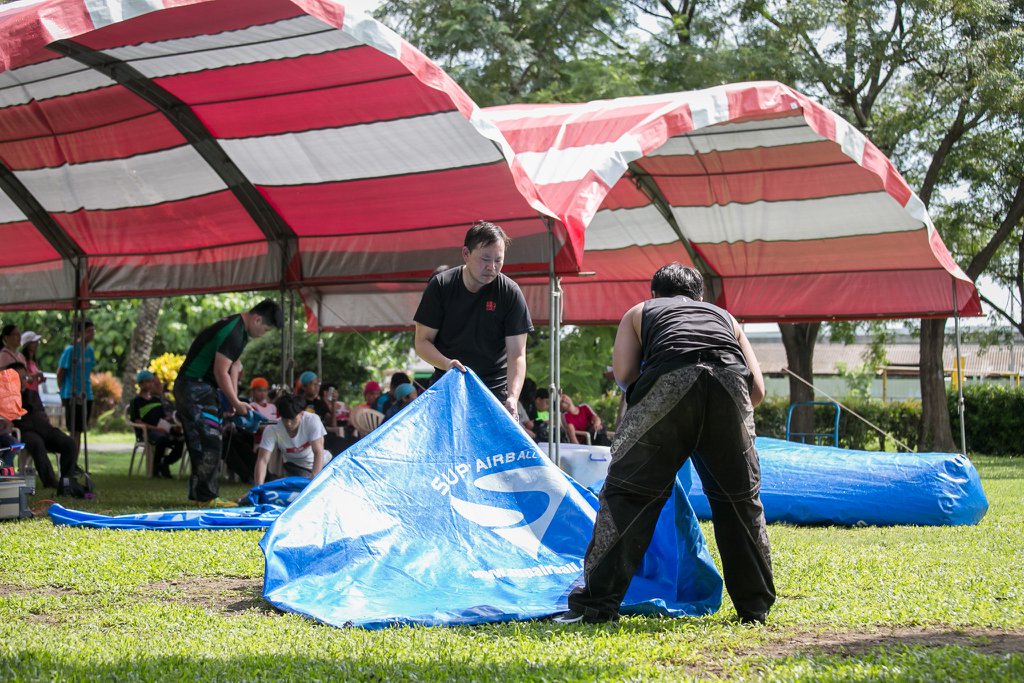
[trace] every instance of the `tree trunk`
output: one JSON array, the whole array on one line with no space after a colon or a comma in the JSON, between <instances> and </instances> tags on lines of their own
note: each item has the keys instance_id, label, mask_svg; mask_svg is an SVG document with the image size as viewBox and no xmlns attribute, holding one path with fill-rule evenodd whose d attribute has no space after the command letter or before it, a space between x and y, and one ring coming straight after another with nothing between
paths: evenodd
<instances>
[{"instance_id":1,"label":"tree trunk","mask_svg":"<svg viewBox=\"0 0 1024 683\"><path fill-rule=\"evenodd\" d=\"M954 452L958 449L954 444L948 407L946 400L943 360L944 339L946 319L922 320L920 340L920 379L922 398L922 418L919 433L918 450L922 452Z\"/></svg>"},{"instance_id":2,"label":"tree trunk","mask_svg":"<svg viewBox=\"0 0 1024 683\"><path fill-rule=\"evenodd\" d=\"M789 370L805 380L807 385L791 376L789 378L791 404L804 401L814 401L814 389L807 384L813 384L813 351L821 324L817 323L780 323L779 325L786 353ZM812 406L804 406L794 410L790 427L790 432L808 434L814 432L814 412Z\"/></svg>"},{"instance_id":3,"label":"tree trunk","mask_svg":"<svg viewBox=\"0 0 1024 683\"><path fill-rule=\"evenodd\" d=\"M124 410L131 402L137 394L135 377L138 371L145 368L148 364L157 329L163 298L147 298L140 301L135 328L132 334L122 377L123 388L121 409Z\"/></svg>"}]
</instances>

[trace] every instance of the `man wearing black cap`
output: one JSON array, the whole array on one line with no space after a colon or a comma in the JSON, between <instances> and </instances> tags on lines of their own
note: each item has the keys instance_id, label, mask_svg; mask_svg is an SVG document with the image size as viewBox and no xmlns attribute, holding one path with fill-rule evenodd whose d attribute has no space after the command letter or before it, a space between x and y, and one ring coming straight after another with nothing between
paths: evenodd
<instances>
[{"instance_id":1,"label":"man wearing black cap","mask_svg":"<svg viewBox=\"0 0 1024 683\"><path fill-rule=\"evenodd\" d=\"M174 391L192 466L188 497L202 507L231 507L236 504L220 500L218 477L222 454L222 421L219 389L227 404L239 415L246 415L251 408L237 396L238 369L236 364L250 337L259 338L273 327L280 329L283 325L283 312L276 302L265 298L248 312L229 316L204 329L192 344L175 383Z\"/></svg>"}]
</instances>

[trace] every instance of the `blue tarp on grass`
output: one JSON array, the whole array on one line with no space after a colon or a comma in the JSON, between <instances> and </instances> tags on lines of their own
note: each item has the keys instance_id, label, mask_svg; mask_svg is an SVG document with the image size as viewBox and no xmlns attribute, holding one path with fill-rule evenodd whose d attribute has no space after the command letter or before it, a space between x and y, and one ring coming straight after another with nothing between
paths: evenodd
<instances>
[{"instance_id":1,"label":"blue tarp on grass","mask_svg":"<svg viewBox=\"0 0 1024 683\"><path fill-rule=\"evenodd\" d=\"M103 515L68 509L56 503L50 507L49 514L54 524L96 528L183 530L188 529L266 529L274 522L284 509L308 485L308 480L300 477L288 477L254 487L246 494L252 506L223 509L199 509L130 514L114 516Z\"/></svg>"},{"instance_id":2,"label":"blue tarp on grass","mask_svg":"<svg viewBox=\"0 0 1024 683\"><path fill-rule=\"evenodd\" d=\"M280 516L260 542L266 557L264 597L275 606L331 624L376 628L394 624L471 624L541 617L566 609L566 595L581 577L583 556L591 535L597 500L552 464L474 374L451 371L410 406L333 461ZM722 585L681 483L661 516L652 546L626 597L624 611L676 615L711 614L720 606Z\"/></svg>"}]
</instances>

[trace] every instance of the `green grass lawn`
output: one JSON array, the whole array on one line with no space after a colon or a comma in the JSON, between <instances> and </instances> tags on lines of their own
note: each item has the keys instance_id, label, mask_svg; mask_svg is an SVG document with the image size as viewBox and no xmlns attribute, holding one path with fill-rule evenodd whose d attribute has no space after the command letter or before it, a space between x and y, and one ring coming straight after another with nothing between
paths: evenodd
<instances>
[{"instance_id":1,"label":"green grass lawn","mask_svg":"<svg viewBox=\"0 0 1024 683\"><path fill-rule=\"evenodd\" d=\"M879 680L1024 680L1024 459L976 458L991 508L985 519L976 527L812 528L770 525L779 601L766 627L739 626L727 598L718 615L689 619L626 618L616 625L557 627L548 622L450 628L336 629L275 610L261 600L263 557L257 545L261 533L251 531L107 531L54 527L46 517L0 525L0 681L48 680L248 680L677 680L681 679L874 681ZM90 459L99 497L65 505L110 514L185 506L185 482L127 478L128 454L97 454ZM226 483L222 494L238 498L247 487Z\"/></svg>"}]
</instances>

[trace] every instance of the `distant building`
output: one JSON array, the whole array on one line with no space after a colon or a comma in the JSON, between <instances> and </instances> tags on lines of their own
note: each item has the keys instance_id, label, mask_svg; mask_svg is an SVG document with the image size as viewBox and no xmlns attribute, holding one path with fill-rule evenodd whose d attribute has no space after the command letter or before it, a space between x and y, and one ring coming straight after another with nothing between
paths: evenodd
<instances>
[{"instance_id":1,"label":"distant building","mask_svg":"<svg viewBox=\"0 0 1024 683\"><path fill-rule=\"evenodd\" d=\"M980 381L994 382L1011 386L1020 386L1021 375L1024 371L1024 341L1018 335L1011 346L983 346L977 343L961 343L965 383ZM909 335L902 335L886 348L887 365L878 375L872 385L872 397L888 400L920 399L919 364L919 341ZM863 365L863 358L870 345L865 341L859 340L849 345L818 340L814 350L815 387L837 399L849 393L849 384L840 374L840 367L854 369ZM771 396L789 396L789 379L784 370L788 365L784 346L780 334L756 333L749 336L765 377L767 394ZM944 351L944 368L948 379L954 367L955 346L947 342Z\"/></svg>"}]
</instances>

